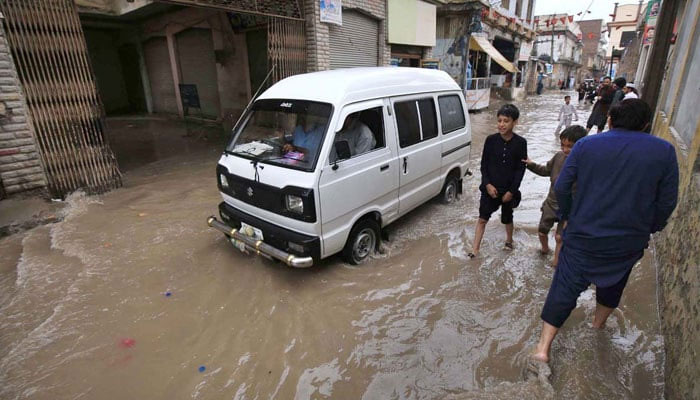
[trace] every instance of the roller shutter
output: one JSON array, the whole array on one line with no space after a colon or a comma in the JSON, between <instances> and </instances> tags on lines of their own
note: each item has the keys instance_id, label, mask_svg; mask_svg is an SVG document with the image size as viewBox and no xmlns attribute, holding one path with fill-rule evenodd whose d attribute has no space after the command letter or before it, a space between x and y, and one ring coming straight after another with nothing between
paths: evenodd
<instances>
[{"instance_id":1,"label":"roller shutter","mask_svg":"<svg viewBox=\"0 0 700 400\"><path fill-rule=\"evenodd\" d=\"M344 10L342 14L342 26L329 25L330 51L330 65L331 69L355 67L369 67L378 65L378 21L361 13L354 11Z\"/></svg>"},{"instance_id":2,"label":"roller shutter","mask_svg":"<svg viewBox=\"0 0 700 400\"><path fill-rule=\"evenodd\" d=\"M150 39L143 43L144 56L151 88L153 104L153 108L156 113L166 113L177 114L178 110L173 78L169 60L169 55L166 38L158 37Z\"/></svg>"}]
</instances>

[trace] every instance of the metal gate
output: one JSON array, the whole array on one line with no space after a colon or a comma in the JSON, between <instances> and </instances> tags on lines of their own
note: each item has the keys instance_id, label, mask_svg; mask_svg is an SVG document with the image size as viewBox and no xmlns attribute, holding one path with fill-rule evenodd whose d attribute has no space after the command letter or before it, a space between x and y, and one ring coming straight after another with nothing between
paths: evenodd
<instances>
[{"instance_id":1,"label":"metal gate","mask_svg":"<svg viewBox=\"0 0 700 400\"><path fill-rule=\"evenodd\" d=\"M306 72L306 58L304 24L303 21L299 21L277 18L270 18L267 29L269 66L276 66L272 75L272 83L276 82L289 76Z\"/></svg>"},{"instance_id":2,"label":"metal gate","mask_svg":"<svg viewBox=\"0 0 700 400\"><path fill-rule=\"evenodd\" d=\"M343 26L329 26L330 65L331 69L355 67L369 67L378 65L378 21L355 11L344 11L342 15L343 21Z\"/></svg>"},{"instance_id":3,"label":"metal gate","mask_svg":"<svg viewBox=\"0 0 700 400\"><path fill-rule=\"evenodd\" d=\"M52 195L62 197L81 187L89 193L100 193L121 186L121 177L116 160L106 141L103 124L102 104L97 91L88 57L86 45L78 15L72 0L0 0L0 10L3 14L7 38L23 89Z\"/></svg>"},{"instance_id":4,"label":"metal gate","mask_svg":"<svg viewBox=\"0 0 700 400\"><path fill-rule=\"evenodd\" d=\"M306 72L306 49L305 26L302 4L302 0L163 0L159 1L182 5L219 9L234 12L264 16L268 16L267 33L268 40L267 47L269 66L276 65L269 83L273 83L292 75Z\"/></svg>"}]
</instances>

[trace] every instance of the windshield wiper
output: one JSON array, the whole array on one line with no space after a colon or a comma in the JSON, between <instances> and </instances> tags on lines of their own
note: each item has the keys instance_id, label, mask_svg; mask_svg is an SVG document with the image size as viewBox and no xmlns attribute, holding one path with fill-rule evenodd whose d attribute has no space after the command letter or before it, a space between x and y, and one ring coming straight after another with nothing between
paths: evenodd
<instances>
[{"instance_id":1,"label":"windshield wiper","mask_svg":"<svg viewBox=\"0 0 700 400\"><path fill-rule=\"evenodd\" d=\"M254 153L247 150L235 150L233 151L227 151L231 154L241 154L241 153L249 155L253 157L253 159L257 161L260 160L260 157Z\"/></svg>"}]
</instances>

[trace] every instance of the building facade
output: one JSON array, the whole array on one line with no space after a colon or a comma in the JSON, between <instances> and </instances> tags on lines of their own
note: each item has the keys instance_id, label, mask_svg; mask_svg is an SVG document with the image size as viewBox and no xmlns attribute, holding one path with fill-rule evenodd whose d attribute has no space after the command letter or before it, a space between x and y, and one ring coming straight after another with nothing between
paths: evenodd
<instances>
[{"instance_id":1,"label":"building facade","mask_svg":"<svg viewBox=\"0 0 700 400\"><path fill-rule=\"evenodd\" d=\"M479 109L487 106L492 89L505 99L523 98L526 93L526 78L530 65L530 56L534 34L531 17L534 7L534 1L503 2L498 6L490 6L488 2L473 0L444 0L438 8L437 17L437 38L433 56L440 61L440 68L447 72L465 89L469 109Z\"/></svg>"},{"instance_id":2,"label":"building facade","mask_svg":"<svg viewBox=\"0 0 700 400\"><path fill-rule=\"evenodd\" d=\"M545 86L553 87L557 85L572 88L580 77L579 70L582 65L583 42L582 31L572 15L562 14L555 14L551 15L543 15L535 17L537 33L536 52L538 58L552 65L552 72L548 74Z\"/></svg>"},{"instance_id":3,"label":"building facade","mask_svg":"<svg viewBox=\"0 0 700 400\"><path fill-rule=\"evenodd\" d=\"M596 20L588 20L578 21L579 27L581 31L583 47L581 57L581 66L578 79L599 79L607 73L605 70L606 63L605 52L605 36L603 33L605 26L602 19Z\"/></svg>"},{"instance_id":4,"label":"building facade","mask_svg":"<svg viewBox=\"0 0 700 400\"><path fill-rule=\"evenodd\" d=\"M641 0L637 3L620 5L616 2L611 14L612 20L607 23L608 42L608 46L606 50L606 57L607 61L606 68L611 76L616 76L620 60L626 48L631 45L636 49L633 43L638 35L637 28L640 18L642 18L646 10L646 3Z\"/></svg>"},{"instance_id":5,"label":"building facade","mask_svg":"<svg viewBox=\"0 0 700 400\"><path fill-rule=\"evenodd\" d=\"M51 192L61 197L81 187L93 188L88 192L99 192L118 186L121 182L116 160L104 138L104 117L146 114L155 114L214 122L229 131L255 92L287 76L305 72L347 67L389 65L392 57L392 41L399 57L406 56L411 66L430 58L435 39L435 4L429 1L415 0L388 3L384 0L302 0L294 2L230 0L175 0L164 2L148 0L37 0L36 7L49 9L57 1L71 19L71 33L77 42L59 51L78 51L86 65L66 66L66 71L88 71L80 85L72 86L70 81L62 82L63 89L51 92L48 85L39 85L31 79L34 65L20 65L18 91L35 95L29 98L28 126L36 125L39 157ZM75 92L84 94L89 108L81 109L81 122L65 121L65 127L41 118L42 108L31 112L31 106L45 104L32 100L51 96L55 92L55 103L60 112L71 113L69 106L58 94ZM23 0L2 1L2 7L17 7L8 26L15 27L10 33L19 35L25 25L32 23ZM21 183L24 190L40 184L39 166L33 160L22 173L37 179ZM79 145L62 145L65 135L79 125L85 137ZM12 194L20 172L13 170L4 175L0 167L0 176ZM13 98L6 121L17 121L25 116ZM403 29L401 24L409 16L414 17L413 30ZM10 53L23 54L18 41L9 44ZM388 6L394 9L394 30L389 32L390 18ZM20 157L5 150L0 156ZM44 145L54 143L59 147L49 149ZM4 132L2 138L10 138L10 131Z\"/></svg>"}]
</instances>

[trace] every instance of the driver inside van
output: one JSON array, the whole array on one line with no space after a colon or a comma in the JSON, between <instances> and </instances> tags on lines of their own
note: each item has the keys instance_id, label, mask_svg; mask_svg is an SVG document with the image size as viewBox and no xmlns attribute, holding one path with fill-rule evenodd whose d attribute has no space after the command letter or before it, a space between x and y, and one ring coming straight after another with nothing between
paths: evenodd
<instances>
[{"instance_id":1,"label":"driver inside van","mask_svg":"<svg viewBox=\"0 0 700 400\"><path fill-rule=\"evenodd\" d=\"M370 151L376 146L376 140L374 135L369 127L360 121L360 113L356 112L347 116L344 122L342 129L336 133L334 142L345 141L349 144L350 157ZM335 162L338 156L334 145L330 155L330 163Z\"/></svg>"},{"instance_id":2,"label":"driver inside van","mask_svg":"<svg viewBox=\"0 0 700 400\"><path fill-rule=\"evenodd\" d=\"M300 122L293 131L291 143L286 143L282 148L283 153L293 158L304 159L308 154L314 155L318 148L322 139L325 125L320 118L312 115L304 115L299 118ZM300 157L293 153L301 153Z\"/></svg>"}]
</instances>

